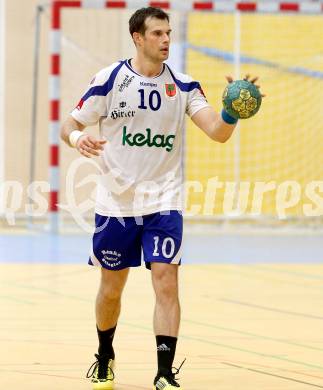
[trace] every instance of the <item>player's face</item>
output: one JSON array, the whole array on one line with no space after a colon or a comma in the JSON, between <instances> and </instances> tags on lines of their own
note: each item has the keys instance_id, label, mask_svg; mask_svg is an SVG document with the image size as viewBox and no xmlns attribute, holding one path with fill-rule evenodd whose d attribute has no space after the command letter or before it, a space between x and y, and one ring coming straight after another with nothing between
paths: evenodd
<instances>
[{"instance_id":1,"label":"player's face","mask_svg":"<svg viewBox=\"0 0 323 390\"><path fill-rule=\"evenodd\" d=\"M171 30L169 24L167 20L162 20L155 18L150 17L145 20L146 26L146 30L144 35L142 38L142 48L144 55L155 62L162 62L168 58L169 54L170 36Z\"/></svg>"}]
</instances>

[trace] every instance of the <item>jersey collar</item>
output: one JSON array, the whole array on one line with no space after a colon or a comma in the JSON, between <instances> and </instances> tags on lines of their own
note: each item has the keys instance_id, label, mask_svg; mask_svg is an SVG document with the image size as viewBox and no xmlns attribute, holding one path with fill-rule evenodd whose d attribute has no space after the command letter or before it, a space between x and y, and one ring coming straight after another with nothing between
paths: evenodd
<instances>
[{"instance_id":1,"label":"jersey collar","mask_svg":"<svg viewBox=\"0 0 323 390\"><path fill-rule=\"evenodd\" d=\"M163 66L161 72L157 75L153 77L150 77L144 76L138 73L133 69L131 65L131 60L133 59L129 59L125 61L125 63L126 67L132 72L141 77L148 79L153 79L157 78L162 75L165 69L165 65L163 62Z\"/></svg>"}]
</instances>

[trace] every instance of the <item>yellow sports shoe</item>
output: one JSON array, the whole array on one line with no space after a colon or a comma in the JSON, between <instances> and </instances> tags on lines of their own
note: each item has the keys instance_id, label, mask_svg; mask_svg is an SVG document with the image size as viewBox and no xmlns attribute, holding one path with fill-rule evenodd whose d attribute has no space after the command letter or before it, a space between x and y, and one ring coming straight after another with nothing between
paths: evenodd
<instances>
[{"instance_id":1,"label":"yellow sports shoe","mask_svg":"<svg viewBox=\"0 0 323 390\"><path fill-rule=\"evenodd\" d=\"M110 358L106 355L102 355L94 354L97 360L93 363L89 369L87 374L87 378L91 378L92 388L94 390L114 390L114 360Z\"/></svg>"},{"instance_id":2,"label":"yellow sports shoe","mask_svg":"<svg viewBox=\"0 0 323 390\"><path fill-rule=\"evenodd\" d=\"M154 381L154 385L153 390L183 390L175 379L173 374L169 374L167 375L159 374L161 375L157 375Z\"/></svg>"},{"instance_id":3,"label":"yellow sports shoe","mask_svg":"<svg viewBox=\"0 0 323 390\"><path fill-rule=\"evenodd\" d=\"M186 359L184 359L184 361L183 361L178 369L174 367L175 371L176 372L167 371L164 372L160 370L154 380L154 385L153 390L182 390L184 389L180 386L175 377L179 372L180 370Z\"/></svg>"}]
</instances>

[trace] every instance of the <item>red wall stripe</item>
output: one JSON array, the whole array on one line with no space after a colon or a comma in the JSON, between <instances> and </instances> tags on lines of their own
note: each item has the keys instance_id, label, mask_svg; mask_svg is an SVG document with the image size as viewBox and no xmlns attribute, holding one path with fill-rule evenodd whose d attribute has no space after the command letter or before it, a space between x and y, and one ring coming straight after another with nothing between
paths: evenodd
<instances>
[{"instance_id":1,"label":"red wall stripe","mask_svg":"<svg viewBox=\"0 0 323 390\"><path fill-rule=\"evenodd\" d=\"M54 75L59 75L60 73L60 55L58 54L56 54L51 56L51 74Z\"/></svg>"},{"instance_id":2,"label":"red wall stripe","mask_svg":"<svg viewBox=\"0 0 323 390\"><path fill-rule=\"evenodd\" d=\"M70 7L78 8L82 6L82 1L75 1L71 0L67 1L61 0L52 0L52 7L51 24L53 29L59 29L61 24L61 8L72 8ZM284 2L278 3L280 11L291 11L296 12L300 11L300 3L289 3ZM213 5L213 2L203 2L197 1L193 3L193 9L198 10L213 10L216 6L216 1ZM257 3L253 2L248 3L237 3L236 8L242 11L257 11ZM107 0L105 6L111 8L127 8L127 1ZM171 9L172 2L168 1L151 1L148 3L152 6L167 9ZM322 3L321 11L323 12L323 5Z\"/></svg>"},{"instance_id":3,"label":"red wall stripe","mask_svg":"<svg viewBox=\"0 0 323 390\"><path fill-rule=\"evenodd\" d=\"M78 8L82 6L82 2L78 1L68 0L69 1L61 0L52 0L52 4L51 25L53 29L59 29L61 25L61 8L72 8L70 7ZM300 11L300 3L289 3L283 2L279 4L279 11L287 11L296 12ZM216 7L216 3L210 2L205 2L197 1L193 3L193 9L198 10L212 10ZM240 2L241 3L236 3L236 8L242 11L257 11L257 2L244 3ZM127 1L119 0L109 0L105 2L105 7L110 8L127 8ZM148 2L150 6L159 7L159 8L168 9L172 8L172 1L153 1ZM323 4L321 10L323 13Z\"/></svg>"},{"instance_id":4,"label":"red wall stripe","mask_svg":"<svg viewBox=\"0 0 323 390\"><path fill-rule=\"evenodd\" d=\"M51 101L50 102L50 119L51 121L55 121L59 120L59 110L60 102L57 100L53 100Z\"/></svg>"},{"instance_id":5,"label":"red wall stripe","mask_svg":"<svg viewBox=\"0 0 323 390\"><path fill-rule=\"evenodd\" d=\"M257 9L257 4L255 3L237 3L236 6L237 9L244 12L249 11L256 11Z\"/></svg>"},{"instance_id":6,"label":"red wall stripe","mask_svg":"<svg viewBox=\"0 0 323 390\"><path fill-rule=\"evenodd\" d=\"M58 205L57 207L58 201L58 192L56 191L52 191L50 192L49 193L49 211L52 212L57 212L58 210Z\"/></svg>"},{"instance_id":7,"label":"red wall stripe","mask_svg":"<svg viewBox=\"0 0 323 390\"><path fill-rule=\"evenodd\" d=\"M198 10L212 10L213 8L213 3L211 2L194 2L193 5L193 9Z\"/></svg>"},{"instance_id":8,"label":"red wall stripe","mask_svg":"<svg viewBox=\"0 0 323 390\"><path fill-rule=\"evenodd\" d=\"M55 167L59 165L59 146L57 145L50 145L50 166L55 166Z\"/></svg>"},{"instance_id":9,"label":"red wall stripe","mask_svg":"<svg viewBox=\"0 0 323 390\"><path fill-rule=\"evenodd\" d=\"M295 12L299 11L299 4L297 3L280 3L280 10L283 11L291 11Z\"/></svg>"},{"instance_id":10,"label":"red wall stripe","mask_svg":"<svg viewBox=\"0 0 323 390\"><path fill-rule=\"evenodd\" d=\"M125 1L106 1L105 7L110 8L126 8L127 5Z\"/></svg>"},{"instance_id":11,"label":"red wall stripe","mask_svg":"<svg viewBox=\"0 0 323 390\"><path fill-rule=\"evenodd\" d=\"M162 1L150 1L149 5L152 7L154 7L164 9L170 9L170 2L166 1L168 2Z\"/></svg>"}]
</instances>

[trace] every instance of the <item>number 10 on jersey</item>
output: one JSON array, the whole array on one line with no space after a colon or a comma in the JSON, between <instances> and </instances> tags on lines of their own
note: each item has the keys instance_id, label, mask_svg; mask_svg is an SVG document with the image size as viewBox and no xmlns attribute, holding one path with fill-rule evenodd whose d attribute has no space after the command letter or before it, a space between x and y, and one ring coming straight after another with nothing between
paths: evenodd
<instances>
[{"instance_id":1,"label":"number 10 on jersey","mask_svg":"<svg viewBox=\"0 0 323 390\"><path fill-rule=\"evenodd\" d=\"M149 106L151 110L156 111L160 109L161 105L161 98L160 94L157 90L153 90L149 93L148 102ZM139 89L138 91L140 95L140 105L137 107L141 109L146 109L148 108L145 103L146 101L145 90L143 89Z\"/></svg>"}]
</instances>

